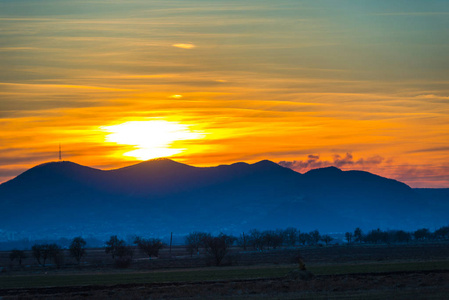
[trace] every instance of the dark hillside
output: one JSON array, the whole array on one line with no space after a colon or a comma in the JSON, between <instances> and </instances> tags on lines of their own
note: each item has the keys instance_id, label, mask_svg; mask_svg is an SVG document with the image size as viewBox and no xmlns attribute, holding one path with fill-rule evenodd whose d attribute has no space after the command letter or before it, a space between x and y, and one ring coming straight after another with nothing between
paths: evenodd
<instances>
[{"instance_id":1,"label":"dark hillside","mask_svg":"<svg viewBox=\"0 0 449 300\"><path fill-rule=\"evenodd\" d=\"M44 235L65 236L88 234L103 236L114 234L167 234L171 231L186 233L193 231L205 231L237 233L253 228L282 228L293 226L304 230L339 231L352 230L356 227L392 229L414 229L420 227L447 225L448 206L446 201L449 193L442 191L415 190L400 182L361 171L342 171L334 167L314 170L301 174L266 160L254 164L240 163L204 168L193 167L166 159L157 159L110 171L103 171L68 162L53 162L34 167L10 181L0 185L0 229L16 232L20 236Z\"/></svg>"}]
</instances>

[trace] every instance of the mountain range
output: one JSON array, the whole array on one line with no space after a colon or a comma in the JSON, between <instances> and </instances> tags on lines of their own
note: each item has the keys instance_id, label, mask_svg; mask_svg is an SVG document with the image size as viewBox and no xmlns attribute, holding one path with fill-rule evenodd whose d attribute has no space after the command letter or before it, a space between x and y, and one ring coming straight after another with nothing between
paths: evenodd
<instances>
[{"instance_id":1,"label":"mountain range","mask_svg":"<svg viewBox=\"0 0 449 300\"><path fill-rule=\"evenodd\" d=\"M45 163L32 168L13 179L0 185L0 231L17 232L20 236L35 237L69 237L78 235L104 237L115 234L124 235L166 235L170 233L185 234L195 231L222 232L236 234L253 228L264 229L284 228L292 226L304 231L317 229L323 232L344 232L359 227L363 229L400 229L411 230L424 227L432 229L449 224L449 189L413 189L401 182L361 171L343 171L334 167L317 169L301 174L267 160L252 164L242 163L201 168L179 163L168 159L157 159L114 170L100 170L65 161Z\"/></svg>"}]
</instances>

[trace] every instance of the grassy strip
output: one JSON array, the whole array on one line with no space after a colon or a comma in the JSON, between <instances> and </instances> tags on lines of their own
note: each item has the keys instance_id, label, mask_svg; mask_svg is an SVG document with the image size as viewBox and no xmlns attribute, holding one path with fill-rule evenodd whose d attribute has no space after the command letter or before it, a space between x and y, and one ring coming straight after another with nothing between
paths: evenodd
<instances>
[{"instance_id":1,"label":"grassy strip","mask_svg":"<svg viewBox=\"0 0 449 300\"><path fill-rule=\"evenodd\" d=\"M311 272L317 275L330 275L360 273L383 272L417 271L436 270L449 270L449 261L426 261L424 262L405 262L375 263L353 264L331 265L316 266L312 266L308 268Z\"/></svg>"},{"instance_id":2,"label":"grassy strip","mask_svg":"<svg viewBox=\"0 0 449 300\"><path fill-rule=\"evenodd\" d=\"M186 270L134 273L77 274L63 275L48 275L44 274L38 275L8 276L4 276L0 277L0 289L13 288L24 288L58 286L108 285L132 283L183 282L192 282L212 280L222 280L243 279L264 278L283 277L295 268L290 265L286 266L251 268L244 267L238 268L220 268L196 270ZM449 261L428 262L405 262L382 263L358 264L351 264L316 266L309 267L310 271L317 275L347 274L354 273L386 272L440 270L449 270Z\"/></svg>"},{"instance_id":3,"label":"grassy strip","mask_svg":"<svg viewBox=\"0 0 449 300\"><path fill-rule=\"evenodd\" d=\"M349 299L356 300L373 300L384 299L407 300L414 299L412 300L445 299L447 298L447 291L442 288L441 290L433 288L420 287L418 293L416 288L385 290L346 291L341 292L339 291L328 291L304 293L305 292L282 293L278 294L275 299L280 300L290 300L294 299L309 300L328 300L330 299L335 300L339 299L344 300ZM248 300L273 299L273 295L241 295L243 296L233 295L232 300ZM216 299L213 297L207 297L202 300L207 300Z\"/></svg>"},{"instance_id":4,"label":"grassy strip","mask_svg":"<svg viewBox=\"0 0 449 300\"><path fill-rule=\"evenodd\" d=\"M280 268L271 268L258 268L226 269L228 268L208 270L174 271L139 273L99 274L54 275L41 275L19 276L4 277L0 278L0 288L24 288L37 287L60 286L102 285L108 285L132 283L173 282L192 282L212 280L249 279L255 278L278 277L284 276L293 269L292 267Z\"/></svg>"}]
</instances>

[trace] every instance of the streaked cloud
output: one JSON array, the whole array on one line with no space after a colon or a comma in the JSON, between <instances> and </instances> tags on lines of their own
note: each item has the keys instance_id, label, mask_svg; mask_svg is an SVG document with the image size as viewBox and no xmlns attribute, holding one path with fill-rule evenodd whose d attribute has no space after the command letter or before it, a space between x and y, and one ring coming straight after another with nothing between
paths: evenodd
<instances>
[{"instance_id":1,"label":"streaked cloud","mask_svg":"<svg viewBox=\"0 0 449 300\"><path fill-rule=\"evenodd\" d=\"M372 157L366 158L360 158L355 160L352 153L346 153L345 155L335 154L334 153L332 161L326 160L321 160L320 155L314 154L309 154L306 160L282 161L279 162L279 165L292 169L301 173L304 173L312 169L328 167L333 166L344 169L350 168L351 169L362 169L367 166L375 166L381 164L385 159L378 155Z\"/></svg>"},{"instance_id":2,"label":"streaked cloud","mask_svg":"<svg viewBox=\"0 0 449 300\"><path fill-rule=\"evenodd\" d=\"M192 49L196 47L194 44L188 43L179 43L171 45L174 47L185 49Z\"/></svg>"},{"instance_id":3,"label":"streaked cloud","mask_svg":"<svg viewBox=\"0 0 449 300\"><path fill-rule=\"evenodd\" d=\"M386 159L378 155L366 158L359 158L355 159L352 153L346 153L345 155L333 154L331 159L321 159L319 155L309 154L306 159L289 161L280 161L279 165L289 168L301 173L305 173L310 170L318 168L323 168L333 166L337 167L343 170L362 170L386 177L395 179L403 182L413 187L428 188L446 186L449 182L449 178L445 175L449 169L449 165L443 165L437 166L417 164L413 165L407 165L398 164L392 159Z\"/></svg>"},{"instance_id":4,"label":"streaked cloud","mask_svg":"<svg viewBox=\"0 0 449 300\"><path fill-rule=\"evenodd\" d=\"M448 152L449 150L449 146L447 147L438 147L432 148L418 149L410 151L409 153L413 153L428 152Z\"/></svg>"},{"instance_id":5,"label":"streaked cloud","mask_svg":"<svg viewBox=\"0 0 449 300\"><path fill-rule=\"evenodd\" d=\"M442 12L432 11L428 11L426 12L400 12L380 13L374 15L385 16L416 16L420 17L439 16L449 16L449 12Z\"/></svg>"},{"instance_id":6,"label":"streaked cloud","mask_svg":"<svg viewBox=\"0 0 449 300\"><path fill-rule=\"evenodd\" d=\"M410 2L406 5L385 0L354 2L280 0L276 2L244 0L239 2L215 1L166 1L160 2L136 1L39 1L23 0L19 11L17 1L2 2L0 12L0 151L4 160L2 177L53 158L55 142L62 142L68 159L95 167L122 166L132 161L129 157L118 158L115 154L130 151L122 146L104 145L104 135L97 128L128 121L150 119L178 122L209 133L204 139L179 143L176 147L190 150L172 156L181 161L198 165L213 165L244 160L249 162L265 159L303 164L317 156L309 165L339 164L343 167L357 167L421 186L419 176L425 176L424 168L434 170L435 178L443 176L448 162L449 120L449 62L445 15L449 13L441 1ZM433 181L432 186L449 186L445 180ZM386 157L380 164L373 163L376 156Z\"/></svg>"}]
</instances>

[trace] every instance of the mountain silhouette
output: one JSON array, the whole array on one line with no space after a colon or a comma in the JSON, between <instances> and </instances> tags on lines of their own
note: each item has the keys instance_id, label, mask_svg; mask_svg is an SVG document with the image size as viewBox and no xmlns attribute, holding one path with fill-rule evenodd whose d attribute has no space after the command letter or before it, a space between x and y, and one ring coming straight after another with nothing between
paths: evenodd
<instances>
[{"instance_id":1,"label":"mountain silhouette","mask_svg":"<svg viewBox=\"0 0 449 300\"><path fill-rule=\"evenodd\" d=\"M329 232L353 230L357 226L368 229L379 228L389 229L394 228L407 229L445 225L448 211L441 199L445 193L432 190L435 195L424 189L415 190L403 183L361 171L343 171L334 167L317 169L301 174L267 160L252 164L242 163L212 167L194 167L167 159L156 159L117 169L104 171L69 162L50 162L32 168L13 179L0 185L0 229L18 232L24 236L45 237L73 236L81 234L102 237L114 234L153 234L162 235L172 232L183 234L193 231L204 231L237 233L254 228L263 229L285 228L291 225L304 231L316 229Z\"/></svg>"}]
</instances>

